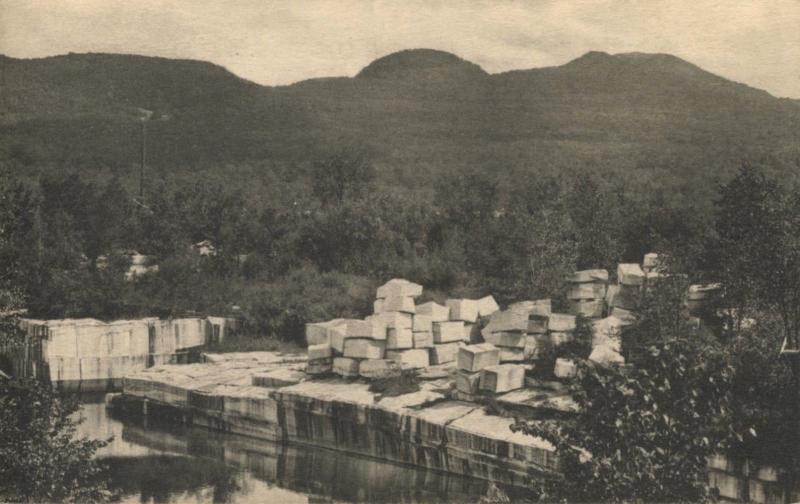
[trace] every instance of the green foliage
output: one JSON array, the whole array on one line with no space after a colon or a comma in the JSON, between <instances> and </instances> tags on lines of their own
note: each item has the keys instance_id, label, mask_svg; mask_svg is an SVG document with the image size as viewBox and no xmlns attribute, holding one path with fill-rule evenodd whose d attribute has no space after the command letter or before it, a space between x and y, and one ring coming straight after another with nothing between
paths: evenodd
<instances>
[{"instance_id":1,"label":"green foliage","mask_svg":"<svg viewBox=\"0 0 800 504\"><path fill-rule=\"evenodd\" d=\"M517 423L514 429L552 441L564 465L564 480L547 482L539 490L546 499L563 498L572 501L626 501L637 499L648 501L699 501L706 497L706 457L741 439L746 423L734 421L734 368L726 351L712 338L705 337L686 323L682 294L686 281L681 275L673 273L646 287L637 322L625 330L622 349L631 357L635 356L635 363L626 367L608 367L581 362L573 396L581 409L574 423Z\"/></svg>"},{"instance_id":2,"label":"green foliage","mask_svg":"<svg viewBox=\"0 0 800 504\"><path fill-rule=\"evenodd\" d=\"M272 283L255 286L245 292L243 297L249 302L243 307L251 329L262 334L296 342L301 345L305 345L305 324L309 322L318 322L338 318L360 318L371 312L376 284L366 278L338 273L321 273L311 266L305 266L288 274Z\"/></svg>"},{"instance_id":3,"label":"green foliage","mask_svg":"<svg viewBox=\"0 0 800 504\"><path fill-rule=\"evenodd\" d=\"M104 442L75 437L75 425L73 417L78 407L77 401L60 396L49 386L26 380L0 380L0 499L12 502L50 502L101 501L110 497L100 477L102 468L93 457L94 453Z\"/></svg>"},{"instance_id":4,"label":"green foliage","mask_svg":"<svg viewBox=\"0 0 800 504\"><path fill-rule=\"evenodd\" d=\"M545 500L563 499L580 502L597 501L700 501L706 496L706 460L730 435L730 384L732 369L719 351L698 347L685 339L651 345L638 364L631 369L596 367L580 363L577 383L579 387L573 396L581 408L575 422L536 422L515 424L514 429L553 442L563 464L564 480L546 482L539 490Z\"/></svg>"},{"instance_id":5,"label":"green foliage","mask_svg":"<svg viewBox=\"0 0 800 504\"><path fill-rule=\"evenodd\" d=\"M771 465L794 471L800 470L800 455L796 449L798 441L797 416L797 391L793 389L794 378L789 361L779 356L782 340L781 322L777 316L760 316L758 324L751 328L742 329L726 345L726 350L731 356L734 370L733 385L734 398L732 419L740 432L744 433L742 439L732 447L730 455L740 459L748 459L757 465L764 464Z\"/></svg>"},{"instance_id":6,"label":"green foliage","mask_svg":"<svg viewBox=\"0 0 800 504\"><path fill-rule=\"evenodd\" d=\"M310 176L312 180L312 187L314 195L324 204L340 204L348 199L357 198L363 195L375 178L376 173L374 167L363 156L349 155L345 153L338 154L316 162L312 166Z\"/></svg>"}]
</instances>

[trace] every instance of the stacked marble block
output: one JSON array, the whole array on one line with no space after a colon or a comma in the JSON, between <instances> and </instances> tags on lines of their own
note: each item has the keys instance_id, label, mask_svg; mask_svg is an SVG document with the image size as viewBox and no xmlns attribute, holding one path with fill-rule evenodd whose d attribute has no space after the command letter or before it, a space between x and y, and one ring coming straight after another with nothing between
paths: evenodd
<instances>
[{"instance_id":1,"label":"stacked marble block","mask_svg":"<svg viewBox=\"0 0 800 504\"><path fill-rule=\"evenodd\" d=\"M455 362L460 346L481 340L478 323L481 317L499 310L495 300L490 296L478 300L464 299L449 299L445 306L431 301L417 305L415 300L423 293L421 285L402 279L392 279L377 289L373 313L364 320L336 319L328 322L307 324L306 335L308 346L307 374L323 374L331 371L345 377L361 376L367 378L377 378L404 368L418 368Z\"/></svg>"},{"instance_id":2,"label":"stacked marble block","mask_svg":"<svg viewBox=\"0 0 800 504\"><path fill-rule=\"evenodd\" d=\"M385 323L377 320L335 319L327 322L306 325L306 336L308 347L306 374L311 375L323 374L331 372L347 377L354 377L360 374L362 360L383 360L387 341L387 328Z\"/></svg>"},{"instance_id":3,"label":"stacked marble block","mask_svg":"<svg viewBox=\"0 0 800 504\"><path fill-rule=\"evenodd\" d=\"M617 284L609 286L607 297L609 308L609 314L614 316L621 320L632 323L635 319L635 312L639 305L646 278L646 273L638 263L619 263L617 269Z\"/></svg>"},{"instance_id":4,"label":"stacked marble block","mask_svg":"<svg viewBox=\"0 0 800 504\"><path fill-rule=\"evenodd\" d=\"M498 311L499 307L491 295L480 299L448 299L444 306L431 301L420 305L418 311L432 318L432 325L433 343L430 348L430 365L443 365L456 362L460 347L474 343L478 343L482 341L479 322L483 319Z\"/></svg>"},{"instance_id":5,"label":"stacked marble block","mask_svg":"<svg viewBox=\"0 0 800 504\"><path fill-rule=\"evenodd\" d=\"M460 397L471 399L480 394L498 394L525 387L524 383L526 366L518 364L501 364L500 358L501 354L499 349L491 343L479 343L460 347L458 351L456 383L456 389Z\"/></svg>"},{"instance_id":6,"label":"stacked marble block","mask_svg":"<svg viewBox=\"0 0 800 504\"><path fill-rule=\"evenodd\" d=\"M592 319L602 318L606 312L606 298L609 276L608 271L603 269L593 269L575 272L567 281L568 285L567 296L570 306L570 313L574 315Z\"/></svg>"}]
</instances>

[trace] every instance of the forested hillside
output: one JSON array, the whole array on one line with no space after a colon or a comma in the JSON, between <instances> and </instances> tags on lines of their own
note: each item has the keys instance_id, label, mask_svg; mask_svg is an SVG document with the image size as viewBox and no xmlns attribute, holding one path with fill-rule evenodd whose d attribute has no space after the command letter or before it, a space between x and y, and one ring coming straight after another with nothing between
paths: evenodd
<instances>
[{"instance_id":1,"label":"forested hillside","mask_svg":"<svg viewBox=\"0 0 800 504\"><path fill-rule=\"evenodd\" d=\"M280 170L302 171L311 162L347 146L363 152L378 168L379 176L391 186L426 187L438 173L470 167L493 171L502 185L511 185L520 174L555 174L589 166L611 181L665 189L695 198L706 196L742 162L775 159L783 174L795 173L800 147L800 108L796 100L778 99L768 93L720 78L671 55L633 53L613 55L593 51L562 66L516 71L492 75L454 55L432 50L410 50L379 58L354 77L315 79L281 87L265 87L243 80L211 63L111 54L73 54L30 61L2 57L2 106L0 159L18 172L32 174L75 168L84 173L112 172L128 178L139 159L139 108L154 111L148 130L148 166L163 176L204 171L223 176L245 173L251 189L271 184L265 173Z\"/></svg>"}]
</instances>

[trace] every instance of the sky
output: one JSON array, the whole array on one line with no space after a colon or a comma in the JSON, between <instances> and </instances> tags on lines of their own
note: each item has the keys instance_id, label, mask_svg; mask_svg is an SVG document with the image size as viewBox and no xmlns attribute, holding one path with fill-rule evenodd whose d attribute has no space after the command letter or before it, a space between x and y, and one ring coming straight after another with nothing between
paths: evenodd
<instances>
[{"instance_id":1,"label":"sky","mask_svg":"<svg viewBox=\"0 0 800 504\"><path fill-rule=\"evenodd\" d=\"M613 53L633 51L671 53L724 77L769 91L776 96L800 98L800 0L531 0L527 1L437 0L292 0L0 0L0 53L15 57L40 57L75 52L108 52L206 60L220 64L239 76L266 85L282 85L313 77L352 75L378 57L403 49L424 47L450 51L494 73L514 69L561 65L593 49Z\"/></svg>"}]
</instances>

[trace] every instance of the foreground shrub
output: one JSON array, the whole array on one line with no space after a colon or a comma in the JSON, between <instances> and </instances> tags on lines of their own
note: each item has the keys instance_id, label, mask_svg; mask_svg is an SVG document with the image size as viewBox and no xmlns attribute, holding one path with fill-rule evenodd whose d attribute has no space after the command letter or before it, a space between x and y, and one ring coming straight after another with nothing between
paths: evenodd
<instances>
[{"instance_id":1,"label":"foreground shrub","mask_svg":"<svg viewBox=\"0 0 800 504\"><path fill-rule=\"evenodd\" d=\"M582 501L622 501L636 499L648 501L698 501L706 496L706 459L731 437L730 418L730 383L732 371L722 354L713 350L703 350L685 340L675 340L650 346L635 368L611 368L580 364L577 382L579 387L574 396L581 409L575 423L517 423L512 428L547 440L554 444L563 463L564 480L546 482L538 489L543 497Z\"/></svg>"},{"instance_id":2,"label":"foreground shrub","mask_svg":"<svg viewBox=\"0 0 800 504\"><path fill-rule=\"evenodd\" d=\"M7 502L56 502L105 500L109 496L100 478L100 467L93 457L95 452L104 442L75 438L75 423L72 419L78 408L77 401L62 397L50 387L28 380L0 380L0 500Z\"/></svg>"}]
</instances>

